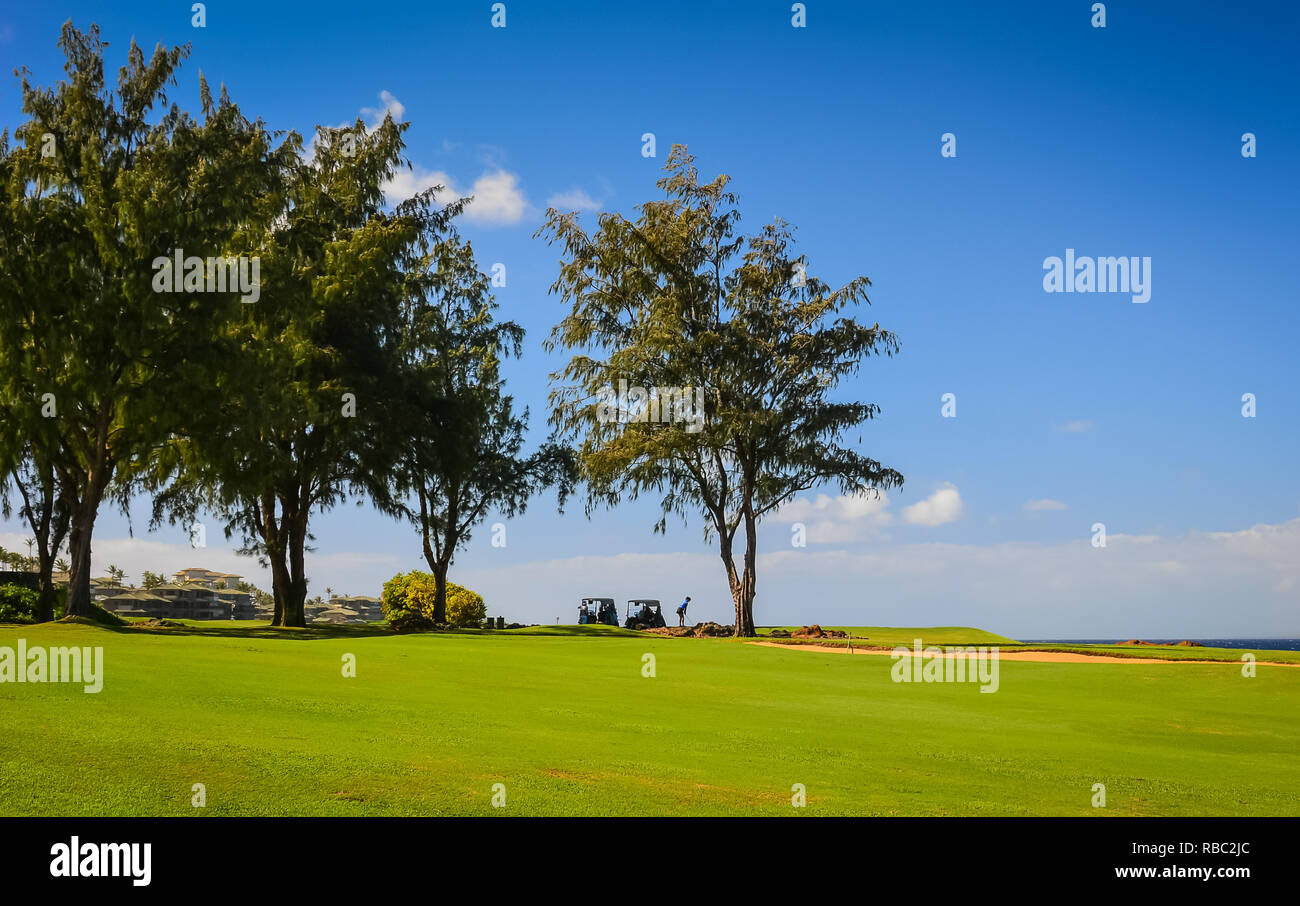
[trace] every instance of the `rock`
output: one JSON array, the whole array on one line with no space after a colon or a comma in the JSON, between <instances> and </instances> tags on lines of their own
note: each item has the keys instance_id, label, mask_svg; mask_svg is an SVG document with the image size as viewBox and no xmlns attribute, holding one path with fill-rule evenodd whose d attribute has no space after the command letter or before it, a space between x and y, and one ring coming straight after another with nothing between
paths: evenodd
<instances>
[{"instance_id":1,"label":"rock","mask_svg":"<svg viewBox=\"0 0 1300 906\"><path fill-rule=\"evenodd\" d=\"M185 624L161 618L155 617L136 624L138 626L152 628L185 628Z\"/></svg>"},{"instance_id":2,"label":"rock","mask_svg":"<svg viewBox=\"0 0 1300 906\"><path fill-rule=\"evenodd\" d=\"M689 632L690 636L698 638L711 637L730 637L733 633L732 627L728 626L723 626L712 621L696 624Z\"/></svg>"},{"instance_id":3,"label":"rock","mask_svg":"<svg viewBox=\"0 0 1300 906\"><path fill-rule=\"evenodd\" d=\"M790 638L791 635L790 631L782 629L773 629L768 635L773 638Z\"/></svg>"}]
</instances>

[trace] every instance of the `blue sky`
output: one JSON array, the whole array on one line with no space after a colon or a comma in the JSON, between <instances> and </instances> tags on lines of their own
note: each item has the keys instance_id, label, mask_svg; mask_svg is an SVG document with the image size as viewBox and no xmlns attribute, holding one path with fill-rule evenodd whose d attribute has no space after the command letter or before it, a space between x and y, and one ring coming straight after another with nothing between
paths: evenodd
<instances>
[{"instance_id":1,"label":"blue sky","mask_svg":"<svg viewBox=\"0 0 1300 906\"><path fill-rule=\"evenodd\" d=\"M627 213L650 197L671 143L688 143L704 175L730 174L749 232L778 215L794 223L813 272L834 284L869 275L873 305L858 315L899 333L901 356L869 362L844 392L881 404L883 416L864 429L864 450L907 476L882 507L800 503L762 530L759 623L972 624L1019 636L1300 635L1300 557L1295 278L1300 10L1292 4L1108 3L1106 28L1092 28L1090 2L857 4L811 1L805 29L792 28L790 3L628 4L507 2L507 28L492 29L490 2L374 6L207 3L207 27L193 29L188 4L60 4L57 14L28 5L0 13L0 63L29 66L40 84L57 79L59 24L101 25L115 70L129 41L195 44L174 96L192 109L200 69L254 116L306 133L387 107L407 120L412 174L393 192L437 178L478 196L464 227L483 267L504 262L509 284L497 292L503 314L528 328L527 352L506 374L542 434L547 374L560 363L540 346L562 308L547 292L559 253L531 237L552 198ZM562 517L539 498L496 549L482 527L453 570L509 619L569 622L579 595L695 597L698 617L729 621L730 606L716 553L702 542L699 521L653 537L656 508L648 500L586 518L578 505ZM422 566L414 529L349 506L317 518L312 592L374 593L391 573ZM180 528L146 534L143 502L129 543L124 519L105 509L97 529L96 560L139 570L204 565L261 575L254 564L239 565L212 528L207 551L187 551ZM1143 305L1122 294L1045 294L1042 261L1070 247L1080 255L1150 257L1153 296ZM20 123L16 84L0 80L0 123ZM812 527L808 548L791 548L789 522L798 514ZM0 524L0 545L17 547L22 527ZM957 418L940 417L942 394L956 394ZM1242 158L1242 133L1257 135L1258 157ZM956 135L957 157L940 157L940 135ZM1091 547L1093 523L1106 524L1107 548ZM642 157L642 133L655 133L658 157ZM1256 394L1257 417L1242 418L1242 394Z\"/></svg>"}]
</instances>

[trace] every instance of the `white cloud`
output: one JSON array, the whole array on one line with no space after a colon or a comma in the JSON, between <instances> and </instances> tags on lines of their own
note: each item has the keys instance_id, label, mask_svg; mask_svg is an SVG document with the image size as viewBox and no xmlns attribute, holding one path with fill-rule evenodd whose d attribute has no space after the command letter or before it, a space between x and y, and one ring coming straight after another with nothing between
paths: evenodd
<instances>
[{"instance_id":1,"label":"white cloud","mask_svg":"<svg viewBox=\"0 0 1300 906\"><path fill-rule=\"evenodd\" d=\"M1017 638L1242 637L1294 637L1300 630L1293 591L1300 585L1300 518L1280 525L1260 525L1238 532L1192 533L1174 537L1109 535L1106 549L1093 548L1086 533L1077 540L1051 544L1011 542L988 545L939 543L867 544L851 550L793 549L784 544L759 555L756 618L760 624L887 625L899 626L974 625ZM673 604L687 593L694 597L692 619L730 622L733 606L716 552L691 552L590 556L462 570L457 581L485 594L491 611L525 622L573 622L578 599L585 595L612 595L621 602L633 596L658 597Z\"/></svg>"},{"instance_id":2,"label":"white cloud","mask_svg":"<svg viewBox=\"0 0 1300 906\"><path fill-rule=\"evenodd\" d=\"M382 90L379 94L381 107L362 107L360 112L366 123L366 133L373 133L382 123L386 114L391 113L395 121L400 122L404 116L405 106L387 90ZM314 131L304 151L306 161L310 162L314 161L319 137ZM333 129L353 129L355 120L334 124Z\"/></svg>"},{"instance_id":3,"label":"white cloud","mask_svg":"<svg viewBox=\"0 0 1300 906\"><path fill-rule=\"evenodd\" d=\"M1056 426L1056 430L1063 433L1083 433L1091 430L1094 426L1094 422L1090 420L1073 420L1061 425Z\"/></svg>"},{"instance_id":4,"label":"white cloud","mask_svg":"<svg viewBox=\"0 0 1300 906\"><path fill-rule=\"evenodd\" d=\"M527 212L527 204L516 174L503 170L485 172L467 189L458 186L454 179L444 171L434 171L415 165L409 170L402 168L384 186L385 196L391 204L396 204L409 198L419 192L438 186L444 187L434 197L442 204L467 196L473 196L463 215L469 221L485 225L507 225L519 223Z\"/></svg>"},{"instance_id":5,"label":"white cloud","mask_svg":"<svg viewBox=\"0 0 1300 906\"><path fill-rule=\"evenodd\" d=\"M451 181L448 175L441 171L430 171L416 165L411 169L401 168L395 171L394 176L384 185L384 194L390 203L395 204L410 198L420 192L439 186L448 187ZM437 195L439 201L444 203L459 196L452 192L443 191Z\"/></svg>"},{"instance_id":6,"label":"white cloud","mask_svg":"<svg viewBox=\"0 0 1300 906\"><path fill-rule=\"evenodd\" d=\"M92 576L105 575L109 565L117 565L125 571L125 583L139 583L145 570L171 575L177 571L195 566L243 575L248 581L270 588L269 571L258 566L255 558L238 555L236 548L228 546L218 525L206 523L206 547L194 548L188 544L136 537L94 537L92 553ZM0 546L13 550L26 551L25 543L20 544L22 536L9 533L0 535ZM185 533L179 528L165 530L168 535L183 537Z\"/></svg>"},{"instance_id":7,"label":"white cloud","mask_svg":"<svg viewBox=\"0 0 1300 906\"><path fill-rule=\"evenodd\" d=\"M1053 511L1060 511L1068 509L1067 505L1059 501L1047 498L1030 500L1024 504L1024 510L1030 512Z\"/></svg>"},{"instance_id":8,"label":"white cloud","mask_svg":"<svg viewBox=\"0 0 1300 906\"><path fill-rule=\"evenodd\" d=\"M873 494L853 496L819 494L812 498L804 497L790 501L773 514L773 521L779 524L803 523L806 529L806 540L814 545L848 541L862 537L883 537L880 529L892 522L893 516L887 509L890 503L887 493L881 491Z\"/></svg>"},{"instance_id":9,"label":"white cloud","mask_svg":"<svg viewBox=\"0 0 1300 906\"><path fill-rule=\"evenodd\" d=\"M964 507L957 488L950 483L946 483L924 500L903 509L901 514L904 522L932 527L954 522L963 515Z\"/></svg>"},{"instance_id":10,"label":"white cloud","mask_svg":"<svg viewBox=\"0 0 1300 906\"><path fill-rule=\"evenodd\" d=\"M386 114L391 114L394 121L401 122L404 115L405 106L387 90L381 90L379 96L383 106L377 108L365 107L361 108L361 112L369 121L369 128L373 130L382 124Z\"/></svg>"},{"instance_id":11,"label":"white cloud","mask_svg":"<svg viewBox=\"0 0 1300 906\"><path fill-rule=\"evenodd\" d=\"M803 523L807 530L807 541L816 545L865 538L880 540L889 538L882 530L894 522L894 515L889 510L891 500L885 491L872 494L853 496L819 494L814 497L800 497L786 504L774 514L773 521L779 524ZM937 526L952 522L963 516L964 508L957 488L950 483L945 483L926 499L903 509L901 515L903 522L914 525Z\"/></svg>"},{"instance_id":12,"label":"white cloud","mask_svg":"<svg viewBox=\"0 0 1300 906\"><path fill-rule=\"evenodd\" d=\"M465 215L468 220L489 224L517 224L524 216L526 203L522 192L519 188L517 175L504 170L485 173L476 180L470 192L474 198L466 209Z\"/></svg>"},{"instance_id":13,"label":"white cloud","mask_svg":"<svg viewBox=\"0 0 1300 906\"><path fill-rule=\"evenodd\" d=\"M1089 532L1067 542L975 544L932 543L883 544L874 539L843 549L792 549L787 541L760 536L756 617L760 624L889 625L901 626L974 625L1019 638L1139 638L1294 637L1300 634L1295 594L1300 585L1300 518L1236 531L1188 533L1176 536L1108 534L1106 548L1092 548ZM490 612L523 622L574 622L579 597L610 594L622 604L630 597L658 597L670 606L687 594L693 596L692 620L730 621L733 607L715 547L690 547L687 551L503 562L496 560L458 569L454 580L485 595ZM173 542L96 536L94 575L101 575L110 562L123 567L134 582L145 569L170 572L194 565L240 574L269 591L269 578L252 559L238 556L209 526L208 548L193 551L174 530ZM414 564L409 554L333 551L320 541L321 553L309 554L310 593L378 594L383 579ZM846 514L848 504L833 496L795 502L794 515L815 520L819 514ZM0 533L0 546L25 553L24 533ZM872 517L863 516L847 524L869 525Z\"/></svg>"},{"instance_id":14,"label":"white cloud","mask_svg":"<svg viewBox=\"0 0 1300 906\"><path fill-rule=\"evenodd\" d=\"M247 581L269 592L272 586L270 571L260 566L255 557L242 555L224 539L220 526L207 522L206 547L194 548L188 544L138 537L94 537L92 558L92 576L106 575L108 566L114 564L124 570L126 584L138 584L146 570L170 576L180 570L191 567L200 567L241 575ZM327 585L341 594L378 595L380 588L373 576L398 572L403 561L394 553L331 551L307 554L307 573L310 581L309 596L322 595ZM0 547L26 553L25 536L17 533L0 533ZM167 532L172 535L184 535L178 528Z\"/></svg>"},{"instance_id":15,"label":"white cloud","mask_svg":"<svg viewBox=\"0 0 1300 906\"><path fill-rule=\"evenodd\" d=\"M442 204L468 196L473 196L463 215L467 221L484 225L509 225L519 223L528 211L528 204L519 184L519 176L493 163L467 188L460 185L445 171L428 169L414 163L411 168L399 167L382 188L389 203L395 205L423 191L439 186L444 188L434 196ZM361 115L367 122L367 130L372 132L381 125L386 114L391 114L395 121L402 121L406 106L387 89L379 92L380 107L361 107ZM313 136L306 152L308 161L314 157L317 139ZM459 146L444 139L440 145L446 153ZM485 145L494 153L493 160L500 159L499 150ZM349 128L353 123L342 123L334 128Z\"/></svg>"},{"instance_id":16,"label":"white cloud","mask_svg":"<svg viewBox=\"0 0 1300 906\"><path fill-rule=\"evenodd\" d=\"M580 188L575 188L570 191L554 194L547 201L547 205L562 211L598 211L604 200L596 200L587 192Z\"/></svg>"},{"instance_id":17,"label":"white cloud","mask_svg":"<svg viewBox=\"0 0 1300 906\"><path fill-rule=\"evenodd\" d=\"M890 515L885 511L890 502L886 491L871 494L850 496L841 495L834 497L821 493L812 498L797 498L787 503L778 510L777 520L784 523L819 518L836 518L848 520L870 518L885 522L890 521Z\"/></svg>"},{"instance_id":18,"label":"white cloud","mask_svg":"<svg viewBox=\"0 0 1300 906\"><path fill-rule=\"evenodd\" d=\"M621 619L628 599L644 597L660 599L665 608L665 618L673 620L672 609L687 594L693 598L690 613L691 622L711 620L731 624L735 611L717 553L677 552L669 553L635 553L601 556L595 555L458 570L454 581L482 594L491 614L500 614L515 622L576 623L576 609L583 596L611 596L618 602Z\"/></svg>"}]
</instances>

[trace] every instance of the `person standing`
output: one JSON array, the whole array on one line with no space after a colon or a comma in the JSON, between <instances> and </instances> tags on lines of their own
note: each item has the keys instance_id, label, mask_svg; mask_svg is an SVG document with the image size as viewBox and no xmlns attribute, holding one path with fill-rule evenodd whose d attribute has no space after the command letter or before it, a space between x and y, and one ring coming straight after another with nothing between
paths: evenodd
<instances>
[{"instance_id":1,"label":"person standing","mask_svg":"<svg viewBox=\"0 0 1300 906\"><path fill-rule=\"evenodd\" d=\"M677 614L679 617L679 626L685 626L685 618L688 606L691 600L691 599L688 595L677 609Z\"/></svg>"}]
</instances>

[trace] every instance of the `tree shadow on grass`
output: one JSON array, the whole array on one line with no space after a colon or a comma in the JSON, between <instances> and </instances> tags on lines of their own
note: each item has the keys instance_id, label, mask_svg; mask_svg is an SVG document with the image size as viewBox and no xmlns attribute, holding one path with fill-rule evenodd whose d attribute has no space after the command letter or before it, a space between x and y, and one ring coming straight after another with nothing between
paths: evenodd
<instances>
[{"instance_id":1,"label":"tree shadow on grass","mask_svg":"<svg viewBox=\"0 0 1300 906\"><path fill-rule=\"evenodd\" d=\"M384 623L344 624L314 623L303 628L279 627L258 621L166 621L171 625L161 625L142 620L130 621L120 627L85 619L71 621L121 634L142 634L164 636L202 636L228 638L309 640L394 635Z\"/></svg>"},{"instance_id":2,"label":"tree shadow on grass","mask_svg":"<svg viewBox=\"0 0 1300 906\"><path fill-rule=\"evenodd\" d=\"M510 637L519 636L542 637L624 638L639 637L644 634L632 630L601 625L537 625L504 630L468 629L463 628L410 633L396 633L389 629L386 622L350 624L313 623L303 628L279 627L258 621L167 621L172 625L157 625L144 620L135 620L120 626L106 624L83 618L70 621L121 634L144 634L162 636L203 636L221 638L309 640L332 639L348 639L383 636L461 636Z\"/></svg>"}]
</instances>

